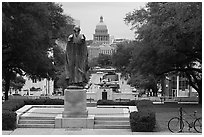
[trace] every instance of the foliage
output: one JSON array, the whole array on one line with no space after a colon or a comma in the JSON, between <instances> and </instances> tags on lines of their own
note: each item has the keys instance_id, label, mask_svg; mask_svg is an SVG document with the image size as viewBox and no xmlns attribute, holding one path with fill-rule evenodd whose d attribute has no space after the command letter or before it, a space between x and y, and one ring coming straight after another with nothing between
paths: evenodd
<instances>
[{"instance_id":1,"label":"foliage","mask_svg":"<svg viewBox=\"0 0 204 137\"><path fill-rule=\"evenodd\" d=\"M16 127L16 115L18 115L14 112L6 110L3 110L2 113L2 130L14 130Z\"/></svg>"},{"instance_id":2,"label":"foliage","mask_svg":"<svg viewBox=\"0 0 204 137\"><path fill-rule=\"evenodd\" d=\"M5 130L14 130L16 127L16 118L17 114L14 112L19 109L25 105L64 105L64 100L62 99L9 99L11 100L6 100L2 105L2 129Z\"/></svg>"},{"instance_id":3,"label":"foliage","mask_svg":"<svg viewBox=\"0 0 204 137\"><path fill-rule=\"evenodd\" d=\"M54 87L61 87L63 91L64 91L64 90L67 86L66 77L64 68L63 71L61 73L60 72L58 76L55 80L55 81L56 86Z\"/></svg>"},{"instance_id":4,"label":"foliage","mask_svg":"<svg viewBox=\"0 0 204 137\"><path fill-rule=\"evenodd\" d=\"M56 76L54 80L54 88L58 88L61 87L65 88L66 84L65 77L65 69L64 64L65 66L64 62L65 64L65 51L61 48L59 46L55 46L57 47L54 47L54 53L55 63L54 61L56 68Z\"/></svg>"},{"instance_id":5,"label":"foliage","mask_svg":"<svg viewBox=\"0 0 204 137\"><path fill-rule=\"evenodd\" d=\"M64 100L62 99L26 99L25 101L24 99L25 105L64 105Z\"/></svg>"},{"instance_id":6,"label":"foliage","mask_svg":"<svg viewBox=\"0 0 204 137\"><path fill-rule=\"evenodd\" d=\"M2 110L15 111L17 110L25 105L24 100L18 99L12 99L10 100L6 100L2 105Z\"/></svg>"},{"instance_id":7,"label":"foliage","mask_svg":"<svg viewBox=\"0 0 204 137\"><path fill-rule=\"evenodd\" d=\"M138 100L134 100L121 102L117 102L112 100L98 100L97 103L97 105L118 105L131 106L135 106L137 104Z\"/></svg>"},{"instance_id":8,"label":"foliage","mask_svg":"<svg viewBox=\"0 0 204 137\"><path fill-rule=\"evenodd\" d=\"M99 56L97 60L98 64L102 67L110 66L112 64L111 61L111 56L106 54L99 54Z\"/></svg>"},{"instance_id":9,"label":"foliage","mask_svg":"<svg viewBox=\"0 0 204 137\"><path fill-rule=\"evenodd\" d=\"M156 123L156 121L155 112L153 112L149 110L140 110L142 111L135 112L131 112L130 115L130 124L132 132L152 132L154 130Z\"/></svg>"},{"instance_id":10,"label":"foliage","mask_svg":"<svg viewBox=\"0 0 204 137\"><path fill-rule=\"evenodd\" d=\"M158 78L152 74L145 74L147 75L143 74L143 75L139 73L135 73L137 74L132 74L130 80L129 78L128 84L129 84L134 87L146 90L147 88L148 90L152 89L152 92L156 95L158 90L157 87Z\"/></svg>"},{"instance_id":11,"label":"foliage","mask_svg":"<svg viewBox=\"0 0 204 137\"><path fill-rule=\"evenodd\" d=\"M123 72L125 72L130 62L131 57L132 53L133 46L137 43L135 42L129 42L131 43L123 42L125 43L121 43L117 45L117 47L116 51L112 56L112 62L113 66L117 68L119 70Z\"/></svg>"},{"instance_id":12,"label":"foliage","mask_svg":"<svg viewBox=\"0 0 204 137\"><path fill-rule=\"evenodd\" d=\"M21 76L17 76L12 82L11 80L11 85L10 86L14 88L16 90L22 90L20 89L24 86L25 82L25 79Z\"/></svg>"},{"instance_id":13,"label":"foliage","mask_svg":"<svg viewBox=\"0 0 204 137\"><path fill-rule=\"evenodd\" d=\"M154 110L153 102L149 100L138 100L140 101L136 102L136 107L137 105L138 112L131 112L130 115L130 124L132 132L150 132L154 130L156 123L155 111Z\"/></svg>"},{"instance_id":14,"label":"foliage","mask_svg":"<svg viewBox=\"0 0 204 137\"><path fill-rule=\"evenodd\" d=\"M90 60L89 60L88 64L89 63L90 68L94 68L94 67L98 66L98 58L96 58L98 57L94 58Z\"/></svg>"},{"instance_id":15,"label":"foliage","mask_svg":"<svg viewBox=\"0 0 204 137\"><path fill-rule=\"evenodd\" d=\"M8 100L3 103L2 106L2 129L5 130L14 130L16 127L16 118L17 114L14 112L25 105L24 102L24 100L14 99L10 100Z\"/></svg>"},{"instance_id":16,"label":"foliage","mask_svg":"<svg viewBox=\"0 0 204 137\"><path fill-rule=\"evenodd\" d=\"M33 79L50 78L55 78L55 67L53 63L53 58L50 56L53 51L53 46L55 46L55 40L59 38L63 38L67 37L66 34L67 28L71 28L69 24L72 23L72 18L67 16L63 14L63 10L60 5L54 3L48 2L3 2L2 5L2 75L5 82L5 99L8 100L8 92L10 85L10 80L16 78L11 76L15 74L23 75L27 75Z\"/></svg>"},{"instance_id":17,"label":"foliage","mask_svg":"<svg viewBox=\"0 0 204 137\"><path fill-rule=\"evenodd\" d=\"M148 109L153 110L154 109L153 102L149 100L141 100L136 103L136 104L138 111L140 111L144 109L146 110L150 110Z\"/></svg>"},{"instance_id":18,"label":"foliage","mask_svg":"<svg viewBox=\"0 0 204 137\"><path fill-rule=\"evenodd\" d=\"M202 77L202 12L202 2L150 2L152 3L147 3L146 7L139 10L135 10L127 14L125 18L126 23L132 25L132 29L134 30L137 37L136 39L140 42L140 46L136 46L133 53L129 68L133 74L138 72L143 75L151 74L155 77L165 75L171 72L178 73L184 73L188 79L190 85L198 91L201 102L202 96L202 83L201 85Z\"/></svg>"}]
</instances>

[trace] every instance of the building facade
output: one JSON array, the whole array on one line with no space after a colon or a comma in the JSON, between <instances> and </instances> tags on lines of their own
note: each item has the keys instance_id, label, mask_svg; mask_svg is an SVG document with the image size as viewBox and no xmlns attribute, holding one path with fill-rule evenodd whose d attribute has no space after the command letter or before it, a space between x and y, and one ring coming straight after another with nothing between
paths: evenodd
<instances>
[{"instance_id":1,"label":"building facade","mask_svg":"<svg viewBox=\"0 0 204 137\"><path fill-rule=\"evenodd\" d=\"M163 87L163 96L170 98L181 97L197 97L198 95L196 90L190 86L188 80L184 75L180 74L170 74L169 76L165 76L167 77L162 81Z\"/></svg>"},{"instance_id":2,"label":"building facade","mask_svg":"<svg viewBox=\"0 0 204 137\"><path fill-rule=\"evenodd\" d=\"M96 25L95 32L95 34L93 34L93 41L94 43L105 44L109 44L110 40L109 39L108 29L106 25L103 21L103 17L101 15L100 20L100 22Z\"/></svg>"},{"instance_id":3,"label":"building facade","mask_svg":"<svg viewBox=\"0 0 204 137\"><path fill-rule=\"evenodd\" d=\"M116 46L112 44L107 44L105 45L100 45L99 48L100 48L99 53L100 54L112 55L115 51L116 53Z\"/></svg>"},{"instance_id":4,"label":"building facade","mask_svg":"<svg viewBox=\"0 0 204 137\"><path fill-rule=\"evenodd\" d=\"M46 79L38 80L33 80L27 77L23 78L26 79L25 85L23 87L20 94L23 95L27 94L26 95L36 96L40 96L41 94L52 95L54 91L54 82L55 81ZM34 88L39 90L36 91L32 91L31 89Z\"/></svg>"},{"instance_id":5,"label":"building facade","mask_svg":"<svg viewBox=\"0 0 204 137\"><path fill-rule=\"evenodd\" d=\"M116 50L116 44L111 43L113 42L113 41L108 33L108 29L106 24L104 23L103 18L101 15L99 23L96 25L95 32L93 35L93 43L87 46L88 48L89 60L93 60L91 59L99 57L99 54L103 54L112 55Z\"/></svg>"}]
</instances>

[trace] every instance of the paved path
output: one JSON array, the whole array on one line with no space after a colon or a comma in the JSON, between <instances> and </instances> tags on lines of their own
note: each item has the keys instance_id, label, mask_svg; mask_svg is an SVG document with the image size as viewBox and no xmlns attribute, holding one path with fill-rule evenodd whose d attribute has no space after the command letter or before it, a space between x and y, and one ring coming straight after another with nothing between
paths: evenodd
<instances>
[{"instance_id":1,"label":"paved path","mask_svg":"<svg viewBox=\"0 0 204 137\"><path fill-rule=\"evenodd\" d=\"M97 92L97 91L99 87L98 85L95 85L100 83L100 78L105 74L101 73L103 74L99 74L95 73L97 74L92 74L90 79L90 83L93 83L89 90L89 92ZM124 78L120 78L122 79L119 79L119 83L121 92L123 93L127 93L127 92L131 93L132 91L132 90L131 86L127 84L127 80L124 80ZM120 75L122 74L118 73L116 74Z\"/></svg>"},{"instance_id":2,"label":"paved path","mask_svg":"<svg viewBox=\"0 0 204 137\"><path fill-rule=\"evenodd\" d=\"M54 128L18 128L13 131L2 131L2 135L200 135L202 134L195 133L191 133L187 132L183 133L179 133L163 132L131 132L131 130L129 129L89 129L71 128L64 128L66 129L60 128L61 129L56 128L52 129Z\"/></svg>"},{"instance_id":3,"label":"paved path","mask_svg":"<svg viewBox=\"0 0 204 137\"><path fill-rule=\"evenodd\" d=\"M98 108L96 107L87 107L88 113L89 115L106 116L113 116L115 117L120 116L129 117L129 115L128 108L111 108L111 106L108 107L108 109L106 106ZM25 116L40 117L54 117L58 115L58 114L62 114L62 113L64 109L65 108L59 108L61 107L57 108L58 107L52 108L46 108L46 107L44 108L34 107L24 114L21 116ZM105 107L107 108L104 108Z\"/></svg>"}]
</instances>

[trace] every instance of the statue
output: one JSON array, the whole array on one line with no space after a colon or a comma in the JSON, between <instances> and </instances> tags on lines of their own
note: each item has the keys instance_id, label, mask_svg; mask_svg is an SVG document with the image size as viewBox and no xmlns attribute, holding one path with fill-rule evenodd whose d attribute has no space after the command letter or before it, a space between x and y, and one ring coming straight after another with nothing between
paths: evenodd
<instances>
[{"instance_id":1,"label":"statue","mask_svg":"<svg viewBox=\"0 0 204 137\"><path fill-rule=\"evenodd\" d=\"M88 52L86 44L85 37L83 34L80 34L80 30L81 30L79 26L75 26L74 29L74 33L69 36L68 39L66 50L66 56L65 61L66 59L65 65L66 77L67 85L70 86L75 86L84 87L86 83L88 83L87 73L88 69Z\"/></svg>"}]
</instances>

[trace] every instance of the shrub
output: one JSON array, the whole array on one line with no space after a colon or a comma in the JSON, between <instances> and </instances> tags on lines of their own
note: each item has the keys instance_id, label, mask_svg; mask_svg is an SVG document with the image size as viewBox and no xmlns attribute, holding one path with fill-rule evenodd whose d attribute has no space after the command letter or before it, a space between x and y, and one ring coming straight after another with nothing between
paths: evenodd
<instances>
[{"instance_id":1,"label":"shrub","mask_svg":"<svg viewBox=\"0 0 204 137\"><path fill-rule=\"evenodd\" d=\"M154 106L152 101L148 100L138 100L140 101L136 102L136 105L138 109L138 111L145 109L146 111L146 109L150 109L153 110Z\"/></svg>"},{"instance_id":2,"label":"shrub","mask_svg":"<svg viewBox=\"0 0 204 137\"><path fill-rule=\"evenodd\" d=\"M131 112L130 115L130 124L132 132L150 132L154 130L156 124L156 120L154 108L152 101L148 100L140 100L136 102L135 103L137 107L138 111L139 112Z\"/></svg>"},{"instance_id":3,"label":"shrub","mask_svg":"<svg viewBox=\"0 0 204 137\"><path fill-rule=\"evenodd\" d=\"M136 100L127 101L123 102L116 102L112 100L98 100L97 103L97 105L116 105L129 106L135 106L136 105L138 101Z\"/></svg>"},{"instance_id":4,"label":"shrub","mask_svg":"<svg viewBox=\"0 0 204 137\"><path fill-rule=\"evenodd\" d=\"M15 112L6 110L3 110L2 113L2 130L14 130L16 127L16 116L17 114Z\"/></svg>"},{"instance_id":5,"label":"shrub","mask_svg":"<svg viewBox=\"0 0 204 137\"><path fill-rule=\"evenodd\" d=\"M6 101L2 104L2 129L5 130L12 130L16 128L16 114L17 113L13 112L19 109L25 105L62 105L64 104L64 100L60 99L10 99Z\"/></svg>"},{"instance_id":6,"label":"shrub","mask_svg":"<svg viewBox=\"0 0 204 137\"><path fill-rule=\"evenodd\" d=\"M138 102L138 100L133 100L129 101L128 105L129 103L129 106L136 106L136 105Z\"/></svg>"},{"instance_id":7,"label":"shrub","mask_svg":"<svg viewBox=\"0 0 204 137\"><path fill-rule=\"evenodd\" d=\"M63 105L64 104L64 100L62 99L47 99L43 98L45 99L26 99L25 101L25 105Z\"/></svg>"},{"instance_id":8,"label":"shrub","mask_svg":"<svg viewBox=\"0 0 204 137\"><path fill-rule=\"evenodd\" d=\"M44 105L46 101L46 99L26 99L25 101L25 105Z\"/></svg>"},{"instance_id":9,"label":"shrub","mask_svg":"<svg viewBox=\"0 0 204 137\"><path fill-rule=\"evenodd\" d=\"M25 105L24 100L20 99L12 99L5 101L2 105L2 110L15 111L24 106Z\"/></svg>"},{"instance_id":10,"label":"shrub","mask_svg":"<svg viewBox=\"0 0 204 137\"><path fill-rule=\"evenodd\" d=\"M154 130L156 122L155 114L156 113L149 110L140 110L142 111L135 112L131 112L130 115L130 124L132 132L150 132Z\"/></svg>"},{"instance_id":11,"label":"shrub","mask_svg":"<svg viewBox=\"0 0 204 137\"><path fill-rule=\"evenodd\" d=\"M5 101L2 105L2 130L14 130L16 127L16 116L17 114L13 111L15 111L24 106L25 105L24 100L20 99L12 99Z\"/></svg>"},{"instance_id":12,"label":"shrub","mask_svg":"<svg viewBox=\"0 0 204 137\"><path fill-rule=\"evenodd\" d=\"M48 99L45 101L45 105L64 105L64 100L62 99Z\"/></svg>"},{"instance_id":13,"label":"shrub","mask_svg":"<svg viewBox=\"0 0 204 137\"><path fill-rule=\"evenodd\" d=\"M98 100L97 103L97 105L113 105L114 103L114 101L112 100Z\"/></svg>"}]
</instances>

